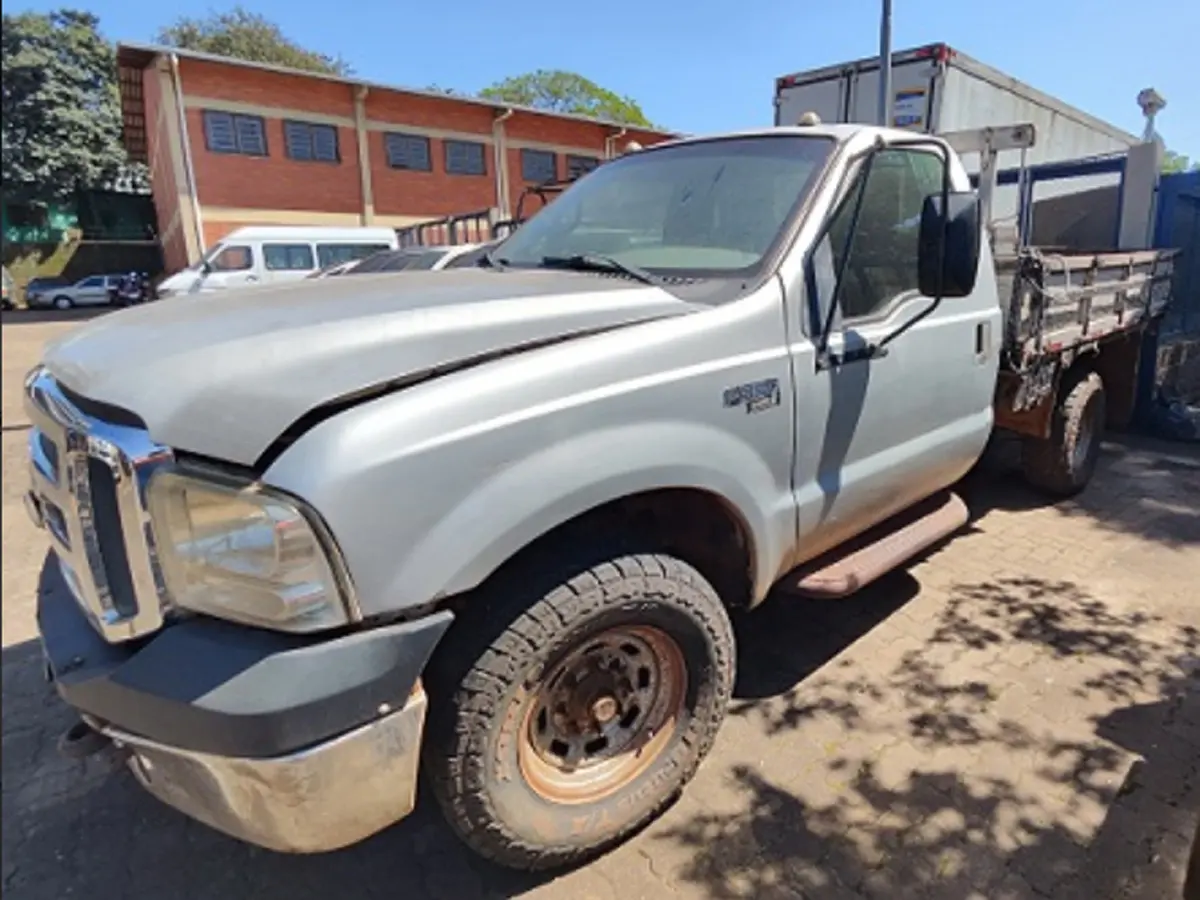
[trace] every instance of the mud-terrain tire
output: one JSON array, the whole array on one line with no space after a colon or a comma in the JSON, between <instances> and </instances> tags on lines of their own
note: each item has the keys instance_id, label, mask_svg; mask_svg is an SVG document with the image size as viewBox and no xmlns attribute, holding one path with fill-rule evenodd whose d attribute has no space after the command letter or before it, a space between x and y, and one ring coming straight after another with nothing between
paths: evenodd
<instances>
[{"instance_id":1,"label":"mud-terrain tire","mask_svg":"<svg viewBox=\"0 0 1200 900\"><path fill-rule=\"evenodd\" d=\"M661 813L689 780L712 745L730 699L735 674L734 637L725 608L711 585L691 566L669 555L562 549L526 560L467 599L427 672L431 701L423 764L446 818L468 846L499 865L526 870L547 870L580 864L622 841Z\"/></svg>"},{"instance_id":2,"label":"mud-terrain tire","mask_svg":"<svg viewBox=\"0 0 1200 900\"><path fill-rule=\"evenodd\" d=\"M1058 497L1068 497L1077 494L1085 488L1093 476L1097 463L1106 419L1106 399L1101 376L1093 371L1082 370L1068 376L1061 388L1058 401L1051 415L1051 435L1046 439L1029 438L1023 443L1022 466L1025 480L1037 489Z\"/></svg>"}]
</instances>

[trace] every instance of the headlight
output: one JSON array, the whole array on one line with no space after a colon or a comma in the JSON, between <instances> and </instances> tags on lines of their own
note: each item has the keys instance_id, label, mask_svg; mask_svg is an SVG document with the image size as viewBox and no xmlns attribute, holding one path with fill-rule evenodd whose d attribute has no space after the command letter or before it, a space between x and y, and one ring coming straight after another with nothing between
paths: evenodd
<instances>
[{"instance_id":1,"label":"headlight","mask_svg":"<svg viewBox=\"0 0 1200 900\"><path fill-rule=\"evenodd\" d=\"M346 624L350 620L343 594L322 541L302 511L289 499L257 488L229 486L168 471L153 476L148 487L148 501L166 586L174 602L181 607L248 624L295 632L309 632Z\"/></svg>"}]
</instances>

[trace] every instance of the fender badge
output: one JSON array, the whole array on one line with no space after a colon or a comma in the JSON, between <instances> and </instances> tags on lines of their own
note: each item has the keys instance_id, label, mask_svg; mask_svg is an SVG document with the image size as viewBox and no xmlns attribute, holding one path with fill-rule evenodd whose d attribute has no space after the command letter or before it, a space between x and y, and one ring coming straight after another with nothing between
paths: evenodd
<instances>
[{"instance_id":1,"label":"fender badge","mask_svg":"<svg viewBox=\"0 0 1200 900\"><path fill-rule=\"evenodd\" d=\"M763 411L781 404L781 392L778 379L772 378L730 387L723 392L723 404L727 409L744 405L746 414Z\"/></svg>"}]
</instances>

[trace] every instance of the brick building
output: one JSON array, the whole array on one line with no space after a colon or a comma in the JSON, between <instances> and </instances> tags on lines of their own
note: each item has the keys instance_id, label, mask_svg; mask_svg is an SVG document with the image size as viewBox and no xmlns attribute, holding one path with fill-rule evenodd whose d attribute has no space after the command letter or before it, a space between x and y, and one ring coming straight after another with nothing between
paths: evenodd
<instances>
[{"instance_id":1,"label":"brick building","mask_svg":"<svg viewBox=\"0 0 1200 900\"><path fill-rule=\"evenodd\" d=\"M134 159L148 164L166 269L172 272L197 259L206 248L235 228L248 224L381 225L400 227L446 215L490 208L498 219L511 215L525 186L555 177L563 178L620 153L629 140L649 146L673 135L577 116L553 114L491 101L376 85L352 78L327 76L164 47L123 44L117 49L126 147Z\"/></svg>"}]
</instances>

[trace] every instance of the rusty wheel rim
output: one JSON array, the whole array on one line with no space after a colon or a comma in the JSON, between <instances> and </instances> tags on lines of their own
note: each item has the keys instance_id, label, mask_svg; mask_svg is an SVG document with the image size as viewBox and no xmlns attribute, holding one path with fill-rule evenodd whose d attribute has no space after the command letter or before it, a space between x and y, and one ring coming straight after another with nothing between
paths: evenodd
<instances>
[{"instance_id":1,"label":"rusty wheel rim","mask_svg":"<svg viewBox=\"0 0 1200 900\"><path fill-rule=\"evenodd\" d=\"M658 758L682 718L687 688L687 669L679 645L661 630L646 626L624 626L604 631L581 642L550 669L530 696L518 744L518 759L524 779L537 794L556 803L588 803L603 799L631 783Z\"/></svg>"}]
</instances>

